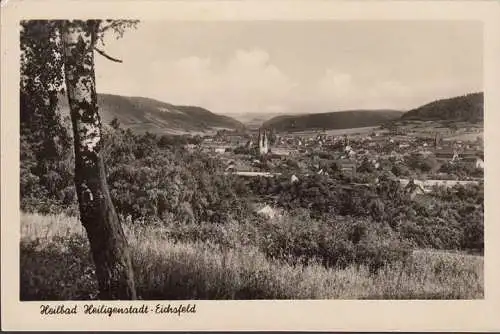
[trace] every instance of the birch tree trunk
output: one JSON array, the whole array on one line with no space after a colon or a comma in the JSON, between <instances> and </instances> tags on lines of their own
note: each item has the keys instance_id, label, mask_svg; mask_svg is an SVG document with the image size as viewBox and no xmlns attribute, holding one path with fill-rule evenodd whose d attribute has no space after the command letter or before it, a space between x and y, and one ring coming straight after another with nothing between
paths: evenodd
<instances>
[{"instance_id":1,"label":"birch tree trunk","mask_svg":"<svg viewBox=\"0 0 500 334\"><path fill-rule=\"evenodd\" d=\"M105 168L101 152L101 121L98 113L94 66L94 47L97 25L96 21L83 21L76 20L62 22L62 35L65 77L74 137L75 159L75 183L79 203L80 217L82 223L86 230L94 260L99 287L99 297L106 300L123 299L136 299L133 273L128 245L121 225L113 205L106 180Z\"/></svg>"}]
</instances>

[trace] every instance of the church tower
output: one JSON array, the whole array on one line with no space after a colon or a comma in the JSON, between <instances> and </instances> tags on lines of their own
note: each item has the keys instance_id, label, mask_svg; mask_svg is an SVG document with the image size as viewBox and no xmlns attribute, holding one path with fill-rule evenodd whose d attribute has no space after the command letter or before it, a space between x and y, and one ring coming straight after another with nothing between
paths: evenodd
<instances>
[{"instance_id":1,"label":"church tower","mask_svg":"<svg viewBox=\"0 0 500 334\"><path fill-rule=\"evenodd\" d=\"M441 141L440 143L440 137L438 132L435 133L434 146L436 150L440 145Z\"/></svg>"},{"instance_id":2,"label":"church tower","mask_svg":"<svg viewBox=\"0 0 500 334\"><path fill-rule=\"evenodd\" d=\"M269 149L268 144L268 139L267 132L264 128L264 130L259 129L259 139L258 137L259 145L259 153L260 155L264 155L268 153Z\"/></svg>"}]
</instances>

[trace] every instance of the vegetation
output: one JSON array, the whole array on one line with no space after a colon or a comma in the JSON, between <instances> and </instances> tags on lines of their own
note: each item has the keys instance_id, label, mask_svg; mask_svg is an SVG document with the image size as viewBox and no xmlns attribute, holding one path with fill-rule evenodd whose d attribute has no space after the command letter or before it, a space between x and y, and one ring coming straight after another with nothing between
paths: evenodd
<instances>
[{"instance_id":1,"label":"vegetation","mask_svg":"<svg viewBox=\"0 0 500 334\"><path fill-rule=\"evenodd\" d=\"M133 249L133 261L142 263L137 283L144 299L166 295L155 290L154 284L148 288L150 280L157 282L166 276L155 268L172 268L172 274L186 279L191 273L190 284L202 285L179 290L178 298L187 298L186 291L197 291L191 298L204 298L210 296L247 298L285 298L296 293L295 298L331 295L343 298L425 298L420 283L405 283L414 287L398 292L396 287L366 287L359 291L348 284L362 284L382 284L381 275L388 275L410 261L424 261L412 253L415 248L427 248L481 252L483 248L483 186L458 186L452 189L437 188L433 194L412 199L398 183L382 178L378 186L352 186L348 180L324 177L317 175L292 184L287 174L280 178L255 178L248 181L225 173L222 161L202 152L189 152L184 149L187 137L140 134L118 128L105 131L104 159L108 167L107 176L113 201L122 220L127 222L128 235L133 248L135 235L155 234L152 247L162 250L144 250L148 256L137 260L141 253ZM21 177L22 189L29 189L22 195L22 211L35 213L27 215L32 223L41 219L36 213L57 214L61 223L76 213L74 191L71 185L72 171L61 168L61 174L50 178L41 173L36 177L27 173ZM331 284L327 276L355 275L343 287L329 287L330 292L311 286L301 293L290 287L275 291L276 285L285 285L285 276L296 272L298 281L304 271L314 271L326 280L319 285L320 278L307 278L320 286ZM71 238L52 241L47 252L79 245L74 251L84 260L85 241ZM43 257L57 259L57 255L44 253L44 246L35 247L30 243L23 243L22 253L25 260ZM255 213L254 204L266 202L284 210L284 214L270 219ZM258 261L272 278L266 283L252 283L261 272L251 273L240 268L253 268L246 261ZM437 284L430 296L437 298L466 298ZM201 274L204 269L194 272L189 262L174 260L190 256L202 266L220 268ZM272 288L259 287L261 292L240 292L234 284L269 284ZM171 282L158 290L171 292L171 284L179 284L180 278L168 278ZM231 265L216 265L212 262L228 258L236 262ZM455 255L454 260L467 262L479 258ZM227 286L209 287L222 279L226 282L237 280ZM415 273L403 274L406 280L417 279ZM23 291L31 291L31 284L23 281ZM155 253L155 258L165 264L149 263ZM71 162L62 160L60 166L71 166ZM472 264L461 263L458 271ZM45 199L42 203L37 200L42 192ZM32 237L44 235L34 231ZM255 257L246 258L245 251ZM145 277L149 269L153 277ZM25 156L34 156L28 149ZM74 266L84 266L78 260ZM36 168L27 172L40 172ZM271 275L275 271L285 274ZM203 275L214 275L209 279ZM458 290L459 283L453 283Z\"/></svg>"},{"instance_id":2,"label":"vegetation","mask_svg":"<svg viewBox=\"0 0 500 334\"><path fill-rule=\"evenodd\" d=\"M277 116L265 122L264 127L280 131L300 131L324 129L327 130L366 127L380 125L387 121L397 119L401 116L402 112L393 110L354 110L350 111L344 111L324 113L320 113L302 114L290 116Z\"/></svg>"},{"instance_id":3,"label":"vegetation","mask_svg":"<svg viewBox=\"0 0 500 334\"><path fill-rule=\"evenodd\" d=\"M367 266L350 265L342 269L329 269L317 263L291 265L285 262L266 257L259 249L246 245L235 248L228 248L215 243L176 241L165 236L165 231L182 230L184 226L176 224L165 227L148 225L126 224L125 229L132 251L132 259L136 274L136 283L139 296L144 299L331 299L471 299L484 297L483 266L482 257L430 251L416 251L404 262L397 262L385 266L375 274L371 274ZM84 300L96 298L97 290L88 244L83 230L75 218L59 215L24 214L21 223L21 300ZM243 237L239 230L227 231L226 237L236 239Z\"/></svg>"},{"instance_id":4,"label":"vegetation","mask_svg":"<svg viewBox=\"0 0 500 334\"><path fill-rule=\"evenodd\" d=\"M462 121L470 122L474 123L483 121L483 105L484 93L472 93L467 95L446 99L438 100L409 111L401 117L404 120L439 120Z\"/></svg>"},{"instance_id":5,"label":"vegetation","mask_svg":"<svg viewBox=\"0 0 500 334\"><path fill-rule=\"evenodd\" d=\"M215 114L210 111L200 107L192 106L184 106L174 105L148 98L140 97L131 97L107 94L98 94L98 103L101 107L101 111L102 117L105 122L110 122L113 118L117 118L122 124L123 128L130 128L137 132L141 132L164 133L168 131L205 131L220 128L239 129L243 127L243 124L227 116Z\"/></svg>"},{"instance_id":6,"label":"vegetation","mask_svg":"<svg viewBox=\"0 0 500 334\"><path fill-rule=\"evenodd\" d=\"M111 199L105 175L106 169L102 154L102 133L101 119L98 112L94 65L94 51L114 61L120 61L109 56L99 48L99 44L103 44L104 31L114 31L120 38L126 28L135 27L138 21L131 20L53 20L51 21L21 21L22 36L21 41L21 95L23 111L28 128L28 135L33 135L35 144L39 139L41 131L47 131L52 137L42 141L42 147L48 148L53 158L59 155L56 139L59 135L58 129L65 139L72 134L74 147L74 184L78 199L80 220L86 231L89 239L99 287L99 295L101 299L136 299L135 284L128 246L120 222ZM58 114L54 111L57 95L63 91L67 93L72 128L72 132L66 130L62 122L58 121ZM33 131L31 114L40 115L40 120L50 120L48 127Z\"/></svg>"},{"instance_id":7,"label":"vegetation","mask_svg":"<svg viewBox=\"0 0 500 334\"><path fill-rule=\"evenodd\" d=\"M123 128L129 128L137 132L143 133L147 132L156 133L180 132L181 133L192 131L212 131L219 128L236 129L240 129L244 127L242 123L230 117L222 115L216 114L206 109L195 106L185 106L175 105L153 99L142 97L136 97L106 94L98 94L97 99L100 108L100 112L103 122L107 124L116 118L121 124ZM63 114L68 114L69 107L65 98L60 96L58 106Z\"/></svg>"},{"instance_id":8,"label":"vegetation","mask_svg":"<svg viewBox=\"0 0 500 334\"><path fill-rule=\"evenodd\" d=\"M434 159L411 155L404 164L382 160L383 171L374 170L368 160L362 162L360 175L352 178L343 176L329 153L307 156L305 161L291 157L284 160L283 177L243 179L225 172L227 165L221 160L201 151L185 149L185 144L200 144L202 137L162 135L134 132L115 118L101 130L94 96L80 103L73 103L71 114L75 129L84 122L92 131L72 132L57 106L63 75L60 59L49 62L54 68L45 72L47 60L57 52L57 37L50 25L31 20L22 32L23 53L21 91L21 171L20 175L21 209L23 213L21 249L21 299L26 300L97 298L96 274L102 273L97 250L106 249L104 233L93 225L99 216L95 206L89 216L82 180L87 180L97 198L103 198L116 228L118 220L126 223L125 232L131 248L129 267L135 267L135 283L140 296L147 299L250 298L480 298L482 294L482 257L463 255L471 251L482 253L484 247L483 226L484 197L482 185L450 188L437 188L430 194L415 195L414 189L403 188L393 177L415 173L437 172L438 168L458 168L454 173L461 172L460 166L439 167ZM323 168L330 176L314 174L291 183L290 175L304 168L312 169L311 160ZM153 108L160 108L156 101L137 98L125 100L120 97L121 106L136 110L138 103ZM83 227L76 223L76 216L83 221L87 232L102 242L98 248L93 242L91 258ZM197 108L176 106L176 110L201 120L207 111ZM256 206L272 205L278 214L272 218L257 213ZM73 57L87 62L76 53L65 58L65 71L77 70L74 63L66 63ZM234 153L254 154L253 150L240 147ZM460 251L462 254L435 253L435 250ZM273 164L272 159L260 159L264 167ZM71 138L74 134L77 151L71 149ZM82 174L82 153L88 158ZM362 184L371 177L379 181ZM432 247L433 252L415 250ZM90 70L83 74L93 77Z\"/></svg>"}]
</instances>

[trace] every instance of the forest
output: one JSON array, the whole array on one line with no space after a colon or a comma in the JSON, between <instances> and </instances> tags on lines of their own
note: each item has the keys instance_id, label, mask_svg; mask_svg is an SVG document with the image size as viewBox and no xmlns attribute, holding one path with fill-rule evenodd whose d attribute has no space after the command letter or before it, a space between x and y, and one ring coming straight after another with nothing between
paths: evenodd
<instances>
[{"instance_id":1,"label":"forest","mask_svg":"<svg viewBox=\"0 0 500 334\"><path fill-rule=\"evenodd\" d=\"M404 120L439 120L462 121L477 123L482 123L484 117L483 113L484 95L481 91L481 93L470 93L465 95L447 99L443 99L437 100L417 108L411 110L405 113L401 118Z\"/></svg>"}]
</instances>

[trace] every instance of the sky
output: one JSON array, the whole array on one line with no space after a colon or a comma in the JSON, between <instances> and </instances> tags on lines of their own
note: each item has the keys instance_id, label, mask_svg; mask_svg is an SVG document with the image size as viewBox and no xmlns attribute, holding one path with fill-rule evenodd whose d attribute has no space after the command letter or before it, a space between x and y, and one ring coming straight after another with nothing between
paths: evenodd
<instances>
[{"instance_id":1,"label":"sky","mask_svg":"<svg viewBox=\"0 0 500 334\"><path fill-rule=\"evenodd\" d=\"M483 43L481 22L475 21L350 21L222 21L218 22L198 21L142 21L135 30L127 31L121 40L108 35L104 48L111 56L122 59L124 63L114 63L96 54L96 82L98 92L132 96L148 97L175 104L197 105L217 113L231 115L255 113L311 113L358 109L391 109L408 110L434 100L483 90Z\"/></svg>"}]
</instances>

